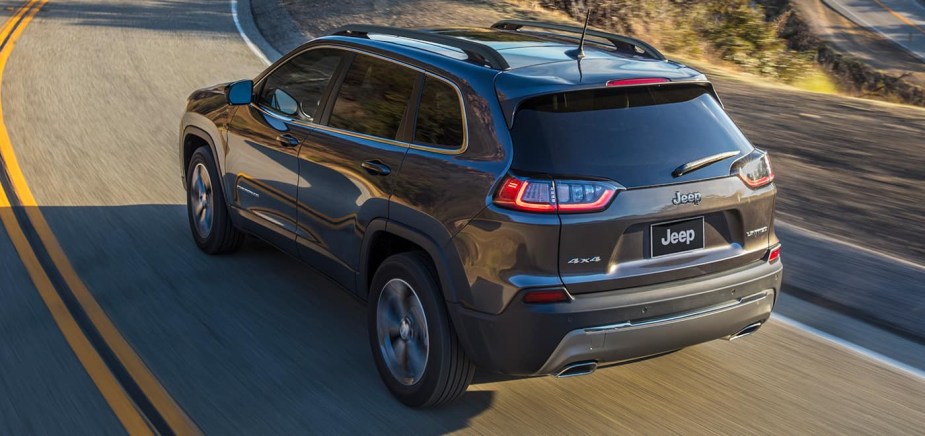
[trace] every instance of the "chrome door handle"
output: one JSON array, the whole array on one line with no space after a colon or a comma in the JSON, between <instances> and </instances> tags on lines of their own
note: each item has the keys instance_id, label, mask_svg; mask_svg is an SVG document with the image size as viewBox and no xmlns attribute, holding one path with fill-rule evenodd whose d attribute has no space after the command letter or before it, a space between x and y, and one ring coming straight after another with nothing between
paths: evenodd
<instances>
[{"instance_id":1,"label":"chrome door handle","mask_svg":"<svg viewBox=\"0 0 925 436\"><path fill-rule=\"evenodd\" d=\"M369 160L371 161L366 161L361 164L361 167L369 173L373 175L380 175L384 176L389 175L391 171L389 167L378 160Z\"/></svg>"},{"instance_id":2,"label":"chrome door handle","mask_svg":"<svg viewBox=\"0 0 925 436\"><path fill-rule=\"evenodd\" d=\"M284 134L277 136L276 140L284 146L289 147L294 147L298 145L300 141L291 134Z\"/></svg>"}]
</instances>

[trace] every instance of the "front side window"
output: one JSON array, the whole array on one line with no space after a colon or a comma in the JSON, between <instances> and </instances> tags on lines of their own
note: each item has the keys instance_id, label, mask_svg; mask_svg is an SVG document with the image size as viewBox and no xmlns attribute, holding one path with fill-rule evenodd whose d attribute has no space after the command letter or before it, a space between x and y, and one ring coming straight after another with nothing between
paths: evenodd
<instances>
[{"instance_id":1,"label":"front side window","mask_svg":"<svg viewBox=\"0 0 925 436\"><path fill-rule=\"evenodd\" d=\"M324 93L343 56L343 52L335 49L314 49L301 54L291 59L271 73L265 80L260 93L259 104L283 115L312 122L318 115L320 103Z\"/></svg>"},{"instance_id":2,"label":"front side window","mask_svg":"<svg viewBox=\"0 0 925 436\"><path fill-rule=\"evenodd\" d=\"M458 94L452 86L441 80L431 77L426 77L424 86L419 106L414 138L414 143L430 146L451 149L461 148L463 141L463 123L459 98Z\"/></svg>"},{"instance_id":3,"label":"front side window","mask_svg":"<svg viewBox=\"0 0 925 436\"><path fill-rule=\"evenodd\" d=\"M412 70L390 62L362 54L356 56L340 88L330 116L329 126L388 139L395 139L410 99L418 73Z\"/></svg>"}]
</instances>

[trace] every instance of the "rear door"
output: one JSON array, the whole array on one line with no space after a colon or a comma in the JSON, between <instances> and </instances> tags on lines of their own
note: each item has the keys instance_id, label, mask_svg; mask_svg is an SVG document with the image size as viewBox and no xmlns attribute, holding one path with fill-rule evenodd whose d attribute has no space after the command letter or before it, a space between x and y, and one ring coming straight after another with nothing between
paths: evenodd
<instances>
[{"instance_id":1,"label":"rear door","mask_svg":"<svg viewBox=\"0 0 925 436\"><path fill-rule=\"evenodd\" d=\"M281 64L258 84L254 103L238 108L228 126L228 138L226 186L232 186L230 200L248 219L248 230L262 236L286 250L294 253L297 222L296 202L299 160L298 155L300 144L306 135L300 124L313 123L324 93L344 59L344 52L321 49L301 53Z\"/></svg>"},{"instance_id":2,"label":"rear door","mask_svg":"<svg viewBox=\"0 0 925 436\"><path fill-rule=\"evenodd\" d=\"M410 141L412 101L420 82L419 72L386 59L356 52L331 96L320 125L309 126L305 140L299 154L298 212L299 232L297 239L301 256L327 272L340 282L350 286L359 265L361 240L371 219L388 216L389 200L395 180Z\"/></svg>"},{"instance_id":3,"label":"rear door","mask_svg":"<svg viewBox=\"0 0 925 436\"><path fill-rule=\"evenodd\" d=\"M518 110L512 132L515 140L514 169L562 179L603 179L615 181L627 189L620 191L607 209L596 213L559 213L562 225L559 258L560 276L573 293L604 291L671 281L739 267L762 258L768 247L768 230L771 223L775 190L771 184L753 190L734 174L733 164L757 156L753 148L725 113L706 85L665 85L603 89L549 95L526 101ZM558 192L560 203L570 193ZM687 172L699 162L710 162Z\"/></svg>"}]
</instances>

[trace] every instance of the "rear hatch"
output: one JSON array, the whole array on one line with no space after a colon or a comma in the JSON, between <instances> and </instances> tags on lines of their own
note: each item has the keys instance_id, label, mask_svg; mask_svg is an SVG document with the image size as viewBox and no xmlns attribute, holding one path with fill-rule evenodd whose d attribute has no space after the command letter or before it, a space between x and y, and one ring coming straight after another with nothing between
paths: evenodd
<instances>
[{"instance_id":1,"label":"rear hatch","mask_svg":"<svg viewBox=\"0 0 925 436\"><path fill-rule=\"evenodd\" d=\"M512 129L515 150L511 172L541 179L613 181L621 185L608 208L590 213L558 213L562 224L559 255L559 269L562 279L572 293L604 291L671 281L734 268L761 259L767 252L775 190L769 182L752 189L734 173L743 163L763 159L724 112L708 83L618 87L566 92L530 98L518 106ZM559 190L560 203L565 191Z\"/></svg>"}]
</instances>

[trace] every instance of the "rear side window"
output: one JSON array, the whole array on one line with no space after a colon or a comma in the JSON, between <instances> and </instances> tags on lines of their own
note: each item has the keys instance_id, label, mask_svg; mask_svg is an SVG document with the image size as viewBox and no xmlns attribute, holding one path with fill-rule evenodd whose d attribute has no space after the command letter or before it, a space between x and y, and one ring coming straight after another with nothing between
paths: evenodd
<instances>
[{"instance_id":1,"label":"rear side window","mask_svg":"<svg viewBox=\"0 0 925 436\"><path fill-rule=\"evenodd\" d=\"M329 126L388 139L395 139L408 105L417 76L417 72L393 63L369 56L360 54L356 56L340 88L330 116Z\"/></svg>"},{"instance_id":2,"label":"rear side window","mask_svg":"<svg viewBox=\"0 0 925 436\"><path fill-rule=\"evenodd\" d=\"M451 149L456 149L461 147L463 143L463 131L464 127L458 93L452 86L441 80L431 77L426 77L418 111L414 140L415 144Z\"/></svg>"},{"instance_id":3,"label":"rear side window","mask_svg":"<svg viewBox=\"0 0 925 436\"><path fill-rule=\"evenodd\" d=\"M296 56L273 71L264 82L259 99L259 104L283 115L308 121L312 121L316 118L322 96L342 58L342 52L334 49L315 49Z\"/></svg>"},{"instance_id":4,"label":"rear side window","mask_svg":"<svg viewBox=\"0 0 925 436\"><path fill-rule=\"evenodd\" d=\"M512 131L515 149L513 165L515 169L559 175L601 177L617 181L628 188L669 184L709 178L729 176L733 157L676 178L671 174L675 169L686 163L724 152L738 152L740 157L751 151L751 145L723 110L708 88L701 85L665 85L656 86L598 89L546 95L526 100L518 109Z\"/></svg>"}]
</instances>

